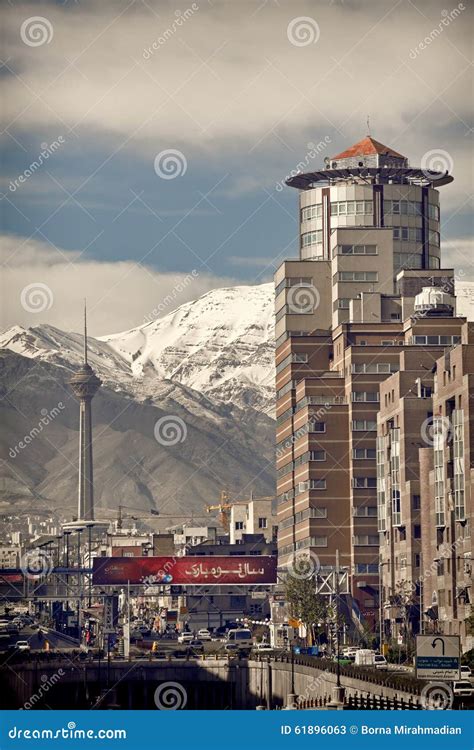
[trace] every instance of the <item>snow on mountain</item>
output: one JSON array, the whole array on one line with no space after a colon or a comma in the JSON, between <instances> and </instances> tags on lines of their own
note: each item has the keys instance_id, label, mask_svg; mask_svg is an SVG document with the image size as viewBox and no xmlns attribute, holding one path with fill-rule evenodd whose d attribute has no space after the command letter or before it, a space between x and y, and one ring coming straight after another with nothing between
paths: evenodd
<instances>
[{"instance_id":1,"label":"snow on mountain","mask_svg":"<svg viewBox=\"0 0 474 750\"><path fill-rule=\"evenodd\" d=\"M151 373L165 379L169 379L225 401L233 401L241 405L252 405L265 411L273 401L274 377L273 365L274 357L273 333L274 319L274 296L272 283L258 286L246 286L220 289L209 292L195 301L187 303L165 317L126 332L100 338L128 363L135 378L144 379Z\"/></svg>"},{"instance_id":2,"label":"snow on mountain","mask_svg":"<svg viewBox=\"0 0 474 750\"><path fill-rule=\"evenodd\" d=\"M273 414L274 394L274 341L273 332L274 296L273 283L256 286L241 286L214 290L191 302L186 303L164 317L122 333L89 339L89 361L105 383L116 390L123 390L139 400L159 398L161 380L168 380L199 392L211 398L243 407L249 406L269 414ZM47 324L27 329L16 325L0 336L0 347L9 349L19 354L69 368L78 366L82 360L83 338L82 334L65 332Z\"/></svg>"}]
</instances>

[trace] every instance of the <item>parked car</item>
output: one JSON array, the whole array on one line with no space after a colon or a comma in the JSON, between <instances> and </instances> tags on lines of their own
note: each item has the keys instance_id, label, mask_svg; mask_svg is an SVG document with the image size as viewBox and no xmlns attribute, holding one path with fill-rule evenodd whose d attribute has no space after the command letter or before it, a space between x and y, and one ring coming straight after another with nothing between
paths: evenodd
<instances>
[{"instance_id":1,"label":"parked car","mask_svg":"<svg viewBox=\"0 0 474 750\"><path fill-rule=\"evenodd\" d=\"M452 686L453 693L455 697L470 697L474 696L474 686L467 680L462 680L458 681L453 681Z\"/></svg>"},{"instance_id":2,"label":"parked car","mask_svg":"<svg viewBox=\"0 0 474 750\"><path fill-rule=\"evenodd\" d=\"M18 640L15 645L18 650L21 651L30 651L30 644L25 640Z\"/></svg>"},{"instance_id":3,"label":"parked car","mask_svg":"<svg viewBox=\"0 0 474 750\"><path fill-rule=\"evenodd\" d=\"M194 636L192 633L188 632L182 632L178 637L178 643L187 644L191 641L194 640Z\"/></svg>"},{"instance_id":4,"label":"parked car","mask_svg":"<svg viewBox=\"0 0 474 750\"><path fill-rule=\"evenodd\" d=\"M470 680L472 677L472 671L470 667L466 665L464 665L460 667L460 676L462 680Z\"/></svg>"},{"instance_id":5,"label":"parked car","mask_svg":"<svg viewBox=\"0 0 474 750\"><path fill-rule=\"evenodd\" d=\"M270 644L266 643L259 643L254 647L255 651L259 652L260 653L266 653L271 652L274 650Z\"/></svg>"},{"instance_id":6,"label":"parked car","mask_svg":"<svg viewBox=\"0 0 474 750\"><path fill-rule=\"evenodd\" d=\"M375 654L375 667L378 669L386 669L388 668L388 664L387 660L384 655L379 654Z\"/></svg>"},{"instance_id":7,"label":"parked car","mask_svg":"<svg viewBox=\"0 0 474 750\"><path fill-rule=\"evenodd\" d=\"M211 635L209 630L207 629L200 629L197 633L197 638L203 640L210 641L211 639Z\"/></svg>"},{"instance_id":8,"label":"parked car","mask_svg":"<svg viewBox=\"0 0 474 750\"><path fill-rule=\"evenodd\" d=\"M198 639L193 639L187 643L188 648L190 651L202 653L204 650L204 644L202 640Z\"/></svg>"}]
</instances>

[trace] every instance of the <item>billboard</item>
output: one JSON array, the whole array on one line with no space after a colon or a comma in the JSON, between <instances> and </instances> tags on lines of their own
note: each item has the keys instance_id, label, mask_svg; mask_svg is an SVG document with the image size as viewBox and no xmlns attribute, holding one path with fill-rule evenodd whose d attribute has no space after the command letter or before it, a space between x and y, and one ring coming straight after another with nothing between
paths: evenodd
<instances>
[{"instance_id":1,"label":"billboard","mask_svg":"<svg viewBox=\"0 0 474 750\"><path fill-rule=\"evenodd\" d=\"M150 586L164 584L187 585L198 584L215 585L224 584L253 585L276 584L277 559L273 556L219 556L149 557L130 558L114 557L102 557L93 559L93 585L111 585L140 584Z\"/></svg>"}]
</instances>

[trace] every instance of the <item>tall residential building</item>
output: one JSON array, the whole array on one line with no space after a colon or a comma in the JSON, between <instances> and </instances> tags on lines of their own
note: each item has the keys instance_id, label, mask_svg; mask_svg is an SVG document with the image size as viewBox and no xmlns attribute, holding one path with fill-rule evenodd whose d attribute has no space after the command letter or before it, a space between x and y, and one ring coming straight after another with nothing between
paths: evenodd
<instances>
[{"instance_id":1,"label":"tall residential building","mask_svg":"<svg viewBox=\"0 0 474 750\"><path fill-rule=\"evenodd\" d=\"M377 515L377 417L380 406L380 383L430 351L433 363L445 350L459 342L464 319L455 317L453 269L440 269L438 187L453 181L451 176L410 167L407 158L369 137L327 161L324 170L294 176L286 183L300 190L300 260L286 260L276 272L276 342L278 545L280 567L290 563L295 555L308 553L324 567L334 566L338 550L341 564L351 572L351 602L354 614L374 625L378 617L379 591L379 533ZM424 308L427 299L437 300L436 315L426 316Z\"/></svg>"}]
</instances>

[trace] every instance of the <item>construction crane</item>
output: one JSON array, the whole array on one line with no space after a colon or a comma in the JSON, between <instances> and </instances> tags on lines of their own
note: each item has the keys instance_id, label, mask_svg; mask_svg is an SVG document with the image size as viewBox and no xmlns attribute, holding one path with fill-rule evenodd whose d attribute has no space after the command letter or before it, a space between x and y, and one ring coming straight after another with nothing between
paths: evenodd
<instances>
[{"instance_id":1,"label":"construction crane","mask_svg":"<svg viewBox=\"0 0 474 750\"><path fill-rule=\"evenodd\" d=\"M219 521L227 534L229 530L230 518L230 512L232 505L230 501L230 495L226 490L222 490L221 493L220 502L216 504L210 504L205 507L207 513L210 513L214 511L219 511Z\"/></svg>"},{"instance_id":2,"label":"construction crane","mask_svg":"<svg viewBox=\"0 0 474 750\"><path fill-rule=\"evenodd\" d=\"M234 504L245 504L250 502L253 500L273 500L275 496L267 496L253 497L253 492L250 493L250 497L247 499L234 498L231 502L229 493L225 490L221 491L220 503L214 504L206 505L206 512L210 513L214 511L219 511L219 520L226 533L229 533L230 521L230 512Z\"/></svg>"}]
</instances>

